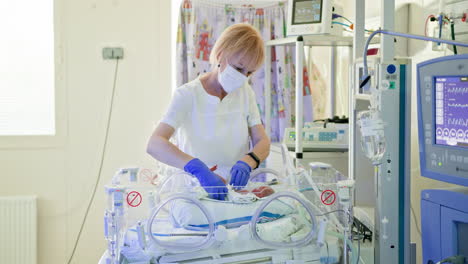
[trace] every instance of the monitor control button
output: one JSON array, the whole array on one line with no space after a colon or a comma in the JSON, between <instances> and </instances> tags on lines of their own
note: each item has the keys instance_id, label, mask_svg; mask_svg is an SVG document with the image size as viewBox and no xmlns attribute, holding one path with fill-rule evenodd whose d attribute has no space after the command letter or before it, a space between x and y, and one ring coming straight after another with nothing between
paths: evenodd
<instances>
[{"instance_id":1,"label":"monitor control button","mask_svg":"<svg viewBox=\"0 0 468 264\"><path fill-rule=\"evenodd\" d=\"M394 74L396 71L396 66L392 64L390 64L389 66L388 64L386 71L387 69L387 73L392 74Z\"/></svg>"},{"instance_id":2,"label":"monitor control button","mask_svg":"<svg viewBox=\"0 0 468 264\"><path fill-rule=\"evenodd\" d=\"M456 162L457 159L455 155L451 154L453 155L450 155L450 161L455 162Z\"/></svg>"}]
</instances>

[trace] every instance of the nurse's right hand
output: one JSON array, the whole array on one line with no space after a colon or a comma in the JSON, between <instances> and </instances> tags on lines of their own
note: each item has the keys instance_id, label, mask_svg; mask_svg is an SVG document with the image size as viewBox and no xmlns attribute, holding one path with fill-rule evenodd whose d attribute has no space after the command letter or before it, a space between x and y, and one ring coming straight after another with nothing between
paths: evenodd
<instances>
[{"instance_id":1,"label":"nurse's right hand","mask_svg":"<svg viewBox=\"0 0 468 264\"><path fill-rule=\"evenodd\" d=\"M190 161L184 166L184 170L189 173L195 176L199 181L201 185L207 192L211 198L219 200L224 200L226 196L228 191L226 186L224 182L207 167L207 165L200 160L196 158Z\"/></svg>"}]
</instances>

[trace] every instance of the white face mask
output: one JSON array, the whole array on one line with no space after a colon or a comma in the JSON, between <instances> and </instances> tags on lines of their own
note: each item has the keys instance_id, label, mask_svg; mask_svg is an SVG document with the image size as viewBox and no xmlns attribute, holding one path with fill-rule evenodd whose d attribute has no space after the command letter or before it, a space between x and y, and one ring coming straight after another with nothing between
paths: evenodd
<instances>
[{"instance_id":1,"label":"white face mask","mask_svg":"<svg viewBox=\"0 0 468 264\"><path fill-rule=\"evenodd\" d=\"M231 93L239 88L244 84L247 79L247 76L246 76L235 69L228 63L224 71L218 71L218 80L219 82L223 88L227 93Z\"/></svg>"}]
</instances>

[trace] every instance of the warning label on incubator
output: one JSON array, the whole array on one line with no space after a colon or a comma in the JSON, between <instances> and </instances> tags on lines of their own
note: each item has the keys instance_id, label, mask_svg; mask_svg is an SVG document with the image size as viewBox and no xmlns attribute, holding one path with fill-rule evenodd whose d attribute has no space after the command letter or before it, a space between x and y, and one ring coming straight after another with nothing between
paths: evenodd
<instances>
[{"instance_id":1,"label":"warning label on incubator","mask_svg":"<svg viewBox=\"0 0 468 264\"><path fill-rule=\"evenodd\" d=\"M158 175L149 169L142 169L139 174L140 176L140 180L143 182L148 182L152 184L155 184L156 178L157 180Z\"/></svg>"},{"instance_id":2,"label":"warning label on incubator","mask_svg":"<svg viewBox=\"0 0 468 264\"><path fill-rule=\"evenodd\" d=\"M129 206L133 207L137 207L141 204L142 200L142 197L140 193L135 191L133 191L128 194L126 199Z\"/></svg>"},{"instance_id":3,"label":"warning label on incubator","mask_svg":"<svg viewBox=\"0 0 468 264\"><path fill-rule=\"evenodd\" d=\"M331 205L335 203L336 199L336 193L331 190L326 190L322 192L321 196L321 200L324 205Z\"/></svg>"}]
</instances>

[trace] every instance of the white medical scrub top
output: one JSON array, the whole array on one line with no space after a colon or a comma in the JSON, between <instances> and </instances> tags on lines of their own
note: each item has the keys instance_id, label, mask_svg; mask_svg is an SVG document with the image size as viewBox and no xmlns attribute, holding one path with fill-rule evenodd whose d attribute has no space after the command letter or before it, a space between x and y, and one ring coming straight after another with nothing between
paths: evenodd
<instances>
[{"instance_id":1,"label":"white medical scrub top","mask_svg":"<svg viewBox=\"0 0 468 264\"><path fill-rule=\"evenodd\" d=\"M175 90L168 110L161 122L168 124L175 129L174 137L176 145L184 152L202 161L210 167L217 165L216 173L227 179L229 175L230 168L248 152L250 147L249 140L249 128L262 123L261 121L253 90L246 82L243 86L226 96L222 100L207 93L203 87L201 81L197 78Z\"/></svg>"}]
</instances>

